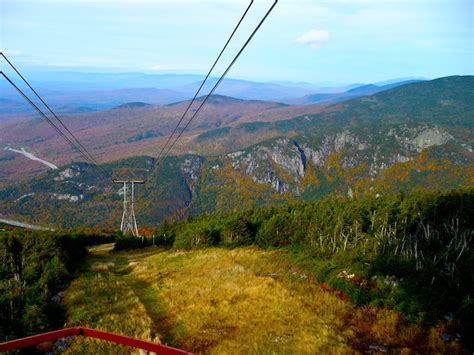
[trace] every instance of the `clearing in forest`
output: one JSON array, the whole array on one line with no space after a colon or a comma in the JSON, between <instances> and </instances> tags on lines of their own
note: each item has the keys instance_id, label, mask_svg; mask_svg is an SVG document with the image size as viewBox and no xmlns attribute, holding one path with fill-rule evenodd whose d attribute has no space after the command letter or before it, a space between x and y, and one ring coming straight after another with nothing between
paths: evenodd
<instances>
[{"instance_id":1,"label":"clearing in forest","mask_svg":"<svg viewBox=\"0 0 474 355\"><path fill-rule=\"evenodd\" d=\"M324 289L307 274L290 263L282 251L265 251L252 247L231 249L213 248L191 251L165 251L153 248L124 252L111 252L113 244L93 248L84 270L66 291L65 302L68 313L68 325L81 325L163 343L198 353L227 353L238 354L261 353L311 353L334 352L339 353L368 350L367 346L386 346L400 350L417 342L422 335L417 327L404 324L401 316L392 311L370 307L356 307L344 298L343 294ZM70 345L67 352L98 353L129 353L129 349L89 339L77 338ZM436 335L431 331L432 347L443 346L435 341Z\"/></svg>"}]
</instances>

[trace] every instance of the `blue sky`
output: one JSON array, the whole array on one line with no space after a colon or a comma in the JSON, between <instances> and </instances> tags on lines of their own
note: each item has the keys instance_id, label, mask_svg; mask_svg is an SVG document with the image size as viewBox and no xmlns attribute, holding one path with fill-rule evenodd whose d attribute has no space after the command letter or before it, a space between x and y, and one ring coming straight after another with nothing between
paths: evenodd
<instances>
[{"instance_id":1,"label":"blue sky","mask_svg":"<svg viewBox=\"0 0 474 355\"><path fill-rule=\"evenodd\" d=\"M266 81L291 81L348 83L369 82L402 77L419 77L432 78L450 75L474 73L473 0L280 0L274 11L229 75L230 77ZM175 0L0 0L0 47L21 67L30 70L38 69L105 72L200 73L207 70L248 3L248 0L211 0L205 1ZM220 73L273 0L256 0L253 8L236 40L216 72Z\"/></svg>"}]
</instances>

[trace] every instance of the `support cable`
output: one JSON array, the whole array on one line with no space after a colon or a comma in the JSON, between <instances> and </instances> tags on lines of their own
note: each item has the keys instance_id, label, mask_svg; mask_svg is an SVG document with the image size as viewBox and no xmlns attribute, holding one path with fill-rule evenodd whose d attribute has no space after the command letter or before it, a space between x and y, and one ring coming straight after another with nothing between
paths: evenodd
<instances>
[{"instance_id":1,"label":"support cable","mask_svg":"<svg viewBox=\"0 0 474 355\"><path fill-rule=\"evenodd\" d=\"M0 52L0 56L4 58L9 65L18 75L23 81L43 104L48 110L56 119L60 124L71 136L75 142L83 151L89 157L88 160L98 167L108 176L109 174L101 167L97 161L92 155L76 137L51 108L50 107L37 92L24 77L20 72L2 52ZM81 153L81 155L85 155Z\"/></svg>"},{"instance_id":2,"label":"support cable","mask_svg":"<svg viewBox=\"0 0 474 355\"><path fill-rule=\"evenodd\" d=\"M61 131L47 115L45 115L43 111L23 92L4 72L0 70L0 74L6 79L9 84L13 86L18 93L33 107L40 116L44 118L57 133L65 140L81 155L87 160L85 161L90 161L90 159L70 138ZM103 168L98 165L97 166L107 174L108 174ZM93 162L94 166L96 164Z\"/></svg>"},{"instance_id":3,"label":"support cable","mask_svg":"<svg viewBox=\"0 0 474 355\"><path fill-rule=\"evenodd\" d=\"M159 161L164 151L174 135L178 129L184 118L195 101L200 92L207 81L211 73L220 59L223 53L232 39L251 7L252 7L254 0L252 0L248 6L238 22L218 56L215 60L212 66L208 72L205 78L200 85L194 96L188 105L185 111L181 117L179 121L175 127L160 151L157 157L157 161Z\"/></svg>"},{"instance_id":4,"label":"support cable","mask_svg":"<svg viewBox=\"0 0 474 355\"><path fill-rule=\"evenodd\" d=\"M261 26L277 4L278 0L275 0L273 4L266 13L265 15L256 27L250 36L229 65L225 71L221 76L209 93L205 97L200 105L188 121L177 137L176 137L164 156L163 156L161 160L157 162L157 167L161 164L165 156L169 154L170 150L173 148L177 141L182 135L186 129L202 108L209 98L214 92L220 84L235 63L245 49Z\"/></svg>"}]
</instances>

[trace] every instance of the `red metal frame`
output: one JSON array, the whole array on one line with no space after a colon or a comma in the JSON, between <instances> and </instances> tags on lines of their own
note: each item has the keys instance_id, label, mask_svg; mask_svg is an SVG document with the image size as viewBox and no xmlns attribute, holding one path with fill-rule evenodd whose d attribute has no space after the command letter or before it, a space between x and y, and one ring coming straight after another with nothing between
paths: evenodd
<instances>
[{"instance_id":1,"label":"red metal frame","mask_svg":"<svg viewBox=\"0 0 474 355\"><path fill-rule=\"evenodd\" d=\"M47 341L51 341L70 336L76 336L80 335L84 336L112 342L118 344L153 352L162 355L169 355L192 354L186 351L147 341L135 339L130 337L84 327L72 327L50 332L1 343L0 344L0 352L4 352L34 345Z\"/></svg>"}]
</instances>

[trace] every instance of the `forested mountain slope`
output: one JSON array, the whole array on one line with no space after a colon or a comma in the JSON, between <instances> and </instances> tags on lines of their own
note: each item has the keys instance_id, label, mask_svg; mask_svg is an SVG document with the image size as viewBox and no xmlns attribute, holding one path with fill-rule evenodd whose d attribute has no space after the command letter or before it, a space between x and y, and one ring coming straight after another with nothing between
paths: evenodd
<instances>
[{"instance_id":1,"label":"forested mountain slope","mask_svg":"<svg viewBox=\"0 0 474 355\"><path fill-rule=\"evenodd\" d=\"M227 147L223 153L202 155L190 154L167 158L159 169L154 169L155 161L149 157L137 157L104 165L110 172L128 165L140 168L148 183L137 188L137 215L139 224L154 225L167 218L213 211L237 210L257 205L300 199L309 200L331 194L347 196L374 195L401 190L426 189L446 189L474 183L474 134L472 125L474 117L474 76L458 76L405 85L380 93L328 107L322 112L274 122L245 122L208 131L193 138L200 147ZM116 226L121 215L120 188L98 174L98 168L77 162L29 181L0 191L1 209L6 214L23 218L28 221L71 226L87 223ZM270 135L272 138L249 146L247 137ZM237 146L245 147L233 150Z\"/></svg>"}]
</instances>

